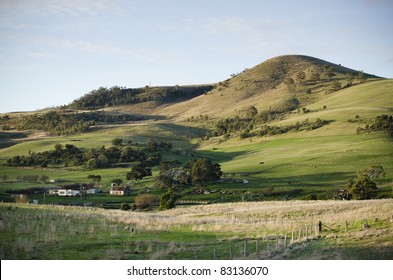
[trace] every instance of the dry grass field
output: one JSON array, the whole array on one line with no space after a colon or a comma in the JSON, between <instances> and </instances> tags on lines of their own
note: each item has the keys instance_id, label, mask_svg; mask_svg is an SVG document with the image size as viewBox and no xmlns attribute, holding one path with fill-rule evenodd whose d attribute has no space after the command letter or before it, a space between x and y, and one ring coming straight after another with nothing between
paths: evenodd
<instances>
[{"instance_id":1,"label":"dry grass field","mask_svg":"<svg viewBox=\"0 0 393 280\"><path fill-rule=\"evenodd\" d=\"M393 202L390 198L384 200L352 201L312 201L251 202L182 207L163 212L131 212L82 207L44 206L24 204L0 204L0 249L1 259L393 259ZM318 225L322 221L321 232Z\"/></svg>"}]
</instances>

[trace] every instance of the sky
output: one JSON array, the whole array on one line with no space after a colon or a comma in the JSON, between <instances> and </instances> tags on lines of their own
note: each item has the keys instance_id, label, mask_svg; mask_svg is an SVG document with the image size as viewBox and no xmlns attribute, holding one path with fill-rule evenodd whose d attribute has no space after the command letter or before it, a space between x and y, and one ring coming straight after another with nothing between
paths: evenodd
<instances>
[{"instance_id":1,"label":"sky","mask_svg":"<svg viewBox=\"0 0 393 280\"><path fill-rule=\"evenodd\" d=\"M393 78L393 0L334 0L326 1L304 0L270 0L196 0L192 1L176 0L51 0L0 0L0 113L19 111L29 111L67 104L97 88L117 86L127 87L162 86L214 83L227 79L232 74L254 66L272 57L289 54L300 54L312 56L358 70L384 77Z\"/></svg>"}]
</instances>

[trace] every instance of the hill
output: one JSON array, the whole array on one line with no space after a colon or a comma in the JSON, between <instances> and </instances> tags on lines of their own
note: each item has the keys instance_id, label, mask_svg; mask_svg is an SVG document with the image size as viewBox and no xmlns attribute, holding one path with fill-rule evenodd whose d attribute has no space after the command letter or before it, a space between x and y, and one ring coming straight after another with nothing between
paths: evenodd
<instances>
[{"instance_id":1,"label":"hill","mask_svg":"<svg viewBox=\"0 0 393 280\"><path fill-rule=\"evenodd\" d=\"M146 103L152 103L153 106L159 106L165 104L175 103L191 99L207 92L214 87L211 85L203 85L181 86L175 85L177 86L155 87L147 86L143 88L125 88L116 86L108 89L101 86L98 90L93 90L89 93L74 101L65 108L80 110L91 110L128 105L138 105Z\"/></svg>"},{"instance_id":2,"label":"hill","mask_svg":"<svg viewBox=\"0 0 393 280\"><path fill-rule=\"evenodd\" d=\"M378 77L361 72L309 56L290 55L272 58L252 68L237 74L233 74L231 78L216 84L214 89L205 94L184 102L174 104L155 112L168 116L175 117L181 120L202 115L207 115L212 118L218 118L241 114L250 106L254 106L260 111L286 111L307 105L326 98L328 93L363 82L367 79L374 79Z\"/></svg>"},{"instance_id":3,"label":"hill","mask_svg":"<svg viewBox=\"0 0 393 280\"><path fill-rule=\"evenodd\" d=\"M390 115L393 107L393 81L373 76L321 60L305 56L282 56L271 59L215 85L180 87L145 88L136 90L119 88L101 89L79 99L66 108L59 108L52 112L40 112L2 116L2 126L11 130L1 132L0 160L4 163L12 157L24 156L24 168L9 166L0 168L0 176L7 176L0 188L3 195L13 182L13 189L41 186L41 182L21 182L16 180L24 175L45 175L78 183L89 183L88 174L101 174L103 189L107 190L112 180L120 178L124 181L127 173L136 162L115 163L108 150L122 152L128 147L136 151L145 150L147 157L155 156L146 150L151 139L173 145L171 150L161 152L162 160L178 160L183 164L198 157L208 157L220 163L228 184L217 183L209 185L207 194L196 194L190 186L181 191L182 199L215 202L255 200L305 199L311 195L319 199L332 198L337 190L345 188L348 179L353 178L357 172L372 166L382 165L386 172L385 178L378 179L378 197L392 197L393 166L392 139L386 129L377 129L375 123L379 116ZM100 153L109 158L111 163L94 169L84 165L72 166L73 161L50 163L48 167L30 165L26 159L53 153L56 143L65 147L71 144L90 156ZM130 201L148 188L158 195L163 191L153 183L159 172L157 165L152 168L153 176L132 183L134 190ZM134 102L123 106L110 98L116 95L124 99L134 96ZM117 150L111 147L113 138L121 138L125 144ZM92 108L97 105L106 107L98 110L80 110L76 108ZM102 198L94 199L93 203L102 204ZM95 121L90 123L88 118L93 116Z\"/></svg>"}]
</instances>

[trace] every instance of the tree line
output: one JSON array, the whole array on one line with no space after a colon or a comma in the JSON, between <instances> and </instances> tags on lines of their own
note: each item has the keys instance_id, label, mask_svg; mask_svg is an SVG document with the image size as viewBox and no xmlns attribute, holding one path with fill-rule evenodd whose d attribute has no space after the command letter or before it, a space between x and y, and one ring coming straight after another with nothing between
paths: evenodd
<instances>
[{"instance_id":1,"label":"tree line","mask_svg":"<svg viewBox=\"0 0 393 280\"><path fill-rule=\"evenodd\" d=\"M281 111L271 111L258 113L258 110L253 106L248 108L244 117L238 116L222 119L215 123L211 136L219 136L223 135L229 138L231 133L238 132L241 139L256 136L260 136L282 134L292 131L313 130L321 127L329 123L330 121L319 119L310 122L308 118L302 122L298 122L295 124L284 126L276 126L262 125L259 130L255 130L254 128L259 125L264 124L267 122L279 119L283 116ZM304 108L303 113L308 111Z\"/></svg>"},{"instance_id":2,"label":"tree line","mask_svg":"<svg viewBox=\"0 0 393 280\"><path fill-rule=\"evenodd\" d=\"M61 112L53 110L43 114L23 115L19 117L9 118L1 118L0 121L4 128L10 129L14 127L19 130L26 130L33 129L45 131L55 135L64 135L85 132L94 125L99 124L104 124L125 123L129 121L138 121L143 119L143 117L134 115L126 114L118 115L108 114L104 112L84 112L80 113L66 112Z\"/></svg>"},{"instance_id":3,"label":"tree line","mask_svg":"<svg viewBox=\"0 0 393 280\"><path fill-rule=\"evenodd\" d=\"M116 163L137 162L142 162L147 166L151 166L158 165L161 159L160 151L169 150L172 148L172 144L165 142L158 142L152 139L148 141L147 146L143 149L136 149L131 146L131 143L123 144L122 140L118 138L112 139L112 145L108 149L104 146L98 148L94 148L83 150L73 145L69 144L62 145L57 143L52 150L35 153L31 151L26 155L17 155L6 160L6 165L15 167L38 166L45 168L49 165L79 166L83 166L88 169L112 167Z\"/></svg>"},{"instance_id":4,"label":"tree line","mask_svg":"<svg viewBox=\"0 0 393 280\"><path fill-rule=\"evenodd\" d=\"M79 99L75 100L69 105L67 107L75 109L87 110L92 110L106 107L133 104L137 104L142 102L153 101L164 103L190 99L197 96L204 94L212 89L214 87L206 84L201 86L183 87L184 86L162 87L153 87L147 86L143 88L127 88L115 86L110 88L101 87L97 90L93 90Z\"/></svg>"},{"instance_id":5,"label":"tree line","mask_svg":"<svg viewBox=\"0 0 393 280\"><path fill-rule=\"evenodd\" d=\"M364 128L360 127L357 128L357 134L359 134L363 132L367 132L369 133L375 131L380 131L389 133L389 135L393 137L393 116L389 116L385 114L377 116L374 120L372 120L371 124L367 124Z\"/></svg>"}]
</instances>

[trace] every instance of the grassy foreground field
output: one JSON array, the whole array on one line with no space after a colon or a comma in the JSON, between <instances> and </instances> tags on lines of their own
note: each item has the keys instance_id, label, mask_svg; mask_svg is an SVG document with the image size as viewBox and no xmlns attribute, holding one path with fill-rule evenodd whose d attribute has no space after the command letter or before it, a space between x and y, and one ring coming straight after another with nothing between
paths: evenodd
<instances>
[{"instance_id":1,"label":"grassy foreground field","mask_svg":"<svg viewBox=\"0 0 393 280\"><path fill-rule=\"evenodd\" d=\"M166 212L130 212L82 207L71 207L0 203L0 259L393 259L393 201L389 199L363 201L317 201L255 202L222 204L201 206L181 207ZM322 222L321 233L319 230L318 221Z\"/></svg>"}]
</instances>

